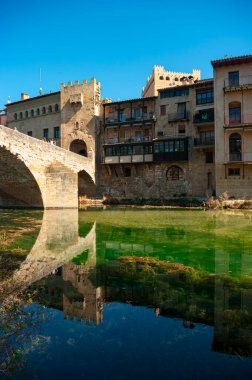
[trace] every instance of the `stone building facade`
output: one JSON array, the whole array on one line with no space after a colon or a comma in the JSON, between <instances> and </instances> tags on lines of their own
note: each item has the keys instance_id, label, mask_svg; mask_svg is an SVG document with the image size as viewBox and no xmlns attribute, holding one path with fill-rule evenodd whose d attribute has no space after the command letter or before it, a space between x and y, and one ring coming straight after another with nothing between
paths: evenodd
<instances>
[{"instance_id":1,"label":"stone building facade","mask_svg":"<svg viewBox=\"0 0 252 380\"><path fill-rule=\"evenodd\" d=\"M152 72L151 76L148 77L145 86L142 90L142 97L158 96L158 90L169 87L176 86L191 84L196 81L200 80L200 70L193 69L192 73L184 73L180 72L166 71L163 66L154 66Z\"/></svg>"},{"instance_id":2,"label":"stone building facade","mask_svg":"<svg viewBox=\"0 0 252 380\"><path fill-rule=\"evenodd\" d=\"M103 127L103 149L101 158L100 179L100 189L102 193L112 197L131 198L139 197L144 198L160 198L186 196L205 196L212 195L215 190L214 177L214 147L213 80L204 80L196 84L172 87L158 91L158 97L142 98L104 104Z\"/></svg>"},{"instance_id":3,"label":"stone building facade","mask_svg":"<svg viewBox=\"0 0 252 380\"><path fill-rule=\"evenodd\" d=\"M227 191L229 196L237 198L252 198L252 110L252 54L246 56L227 58L212 61L212 65L214 70L215 113L215 131L216 139L215 148L216 186L217 195Z\"/></svg>"}]
</instances>

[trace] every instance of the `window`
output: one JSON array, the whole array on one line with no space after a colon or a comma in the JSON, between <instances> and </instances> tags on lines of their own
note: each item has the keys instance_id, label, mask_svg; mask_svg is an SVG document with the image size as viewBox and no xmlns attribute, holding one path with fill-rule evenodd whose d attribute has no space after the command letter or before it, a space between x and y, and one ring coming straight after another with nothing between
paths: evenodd
<instances>
[{"instance_id":1,"label":"window","mask_svg":"<svg viewBox=\"0 0 252 380\"><path fill-rule=\"evenodd\" d=\"M120 155L124 156L128 155L132 155L132 146L128 145L123 145L125 146L121 146L120 149Z\"/></svg>"},{"instance_id":2,"label":"window","mask_svg":"<svg viewBox=\"0 0 252 380\"><path fill-rule=\"evenodd\" d=\"M20 112L20 119L23 119L23 114L24 113Z\"/></svg>"},{"instance_id":3,"label":"window","mask_svg":"<svg viewBox=\"0 0 252 380\"><path fill-rule=\"evenodd\" d=\"M144 154L152 154L152 146L150 145L146 145L142 148L144 149Z\"/></svg>"},{"instance_id":4,"label":"window","mask_svg":"<svg viewBox=\"0 0 252 380\"><path fill-rule=\"evenodd\" d=\"M136 155L142 155L143 153L143 146L139 145L137 146L133 146L133 154Z\"/></svg>"},{"instance_id":5,"label":"window","mask_svg":"<svg viewBox=\"0 0 252 380\"><path fill-rule=\"evenodd\" d=\"M58 138L56 139L60 138L60 127L54 127L54 138Z\"/></svg>"},{"instance_id":6,"label":"window","mask_svg":"<svg viewBox=\"0 0 252 380\"><path fill-rule=\"evenodd\" d=\"M32 136L33 135L32 131L28 131L27 134L28 136Z\"/></svg>"},{"instance_id":7,"label":"window","mask_svg":"<svg viewBox=\"0 0 252 380\"><path fill-rule=\"evenodd\" d=\"M55 104L55 112L58 112L59 111L59 107L58 104Z\"/></svg>"},{"instance_id":8,"label":"window","mask_svg":"<svg viewBox=\"0 0 252 380\"><path fill-rule=\"evenodd\" d=\"M157 134L157 136L161 137L164 136L164 132L162 131L158 131Z\"/></svg>"},{"instance_id":9,"label":"window","mask_svg":"<svg viewBox=\"0 0 252 380\"><path fill-rule=\"evenodd\" d=\"M109 147L105 148L105 156L120 156L120 147L116 146L112 147Z\"/></svg>"},{"instance_id":10,"label":"window","mask_svg":"<svg viewBox=\"0 0 252 380\"><path fill-rule=\"evenodd\" d=\"M231 176L240 176L240 169L238 168L229 168L228 171L228 175Z\"/></svg>"},{"instance_id":11,"label":"window","mask_svg":"<svg viewBox=\"0 0 252 380\"><path fill-rule=\"evenodd\" d=\"M166 105L161 105L160 108L160 115L162 116L166 115Z\"/></svg>"},{"instance_id":12,"label":"window","mask_svg":"<svg viewBox=\"0 0 252 380\"><path fill-rule=\"evenodd\" d=\"M205 90L207 91L197 92L196 95L196 103L197 105L204 104L213 103L214 101L214 95L213 90Z\"/></svg>"},{"instance_id":13,"label":"window","mask_svg":"<svg viewBox=\"0 0 252 380\"><path fill-rule=\"evenodd\" d=\"M135 119L139 119L137 120L141 119L141 112L140 108L134 108L133 111L133 118Z\"/></svg>"},{"instance_id":14,"label":"window","mask_svg":"<svg viewBox=\"0 0 252 380\"><path fill-rule=\"evenodd\" d=\"M40 114L40 110L41 109L37 108L36 113L37 116L41 115Z\"/></svg>"},{"instance_id":15,"label":"window","mask_svg":"<svg viewBox=\"0 0 252 380\"><path fill-rule=\"evenodd\" d=\"M130 177L131 175L131 168L129 167L124 167L123 170L125 178L126 177Z\"/></svg>"},{"instance_id":16,"label":"window","mask_svg":"<svg viewBox=\"0 0 252 380\"><path fill-rule=\"evenodd\" d=\"M156 153L160 153L164 152L164 143L162 142L156 142L154 145L154 152Z\"/></svg>"},{"instance_id":17,"label":"window","mask_svg":"<svg viewBox=\"0 0 252 380\"><path fill-rule=\"evenodd\" d=\"M48 140L49 136L48 128L44 129L43 130L43 138L47 140Z\"/></svg>"},{"instance_id":18,"label":"window","mask_svg":"<svg viewBox=\"0 0 252 380\"><path fill-rule=\"evenodd\" d=\"M209 152L211 151L205 153L205 163L213 163L213 152Z\"/></svg>"},{"instance_id":19,"label":"window","mask_svg":"<svg viewBox=\"0 0 252 380\"><path fill-rule=\"evenodd\" d=\"M52 112L52 108L51 104L48 108L48 112L51 113Z\"/></svg>"},{"instance_id":20,"label":"window","mask_svg":"<svg viewBox=\"0 0 252 380\"><path fill-rule=\"evenodd\" d=\"M30 115L31 113L31 117L34 117L34 110L31 110Z\"/></svg>"},{"instance_id":21,"label":"window","mask_svg":"<svg viewBox=\"0 0 252 380\"><path fill-rule=\"evenodd\" d=\"M178 103L177 106L177 114L179 117L180 118L184 118L182 119L186 118L186 103L184 102L182 103Z\"/></svg>"},{"instance_id":22,"label":"window","mask_svg":"<svg viewBox=\"0 0 252 380\"><path fill-rule=\"evenodd\" d=\"M179 86L179 88L174 88L161 91L160 92L160 97L161 99L173 97L180 96L188 96L189 94L189 88L187 87Z\"/></svg>"},{"instance_id":23,"label":"window","mask_svg":"<svg viewBox=\"0 0 252 380\"><path fill-rule=\"evenodd\" d=\"M124 113L124 110L120 110L119 113L119 120L120 122L124 122L126 119L126 117Z\"/></svg>"},{"instance_id":24,"label":"window","mask_svg":"<svg viewBox=\"0 0 252 380\"><path fill-rule=\"evenodd\" d=\"M174 141L165 141L164 146L164 151L167 153L174 152Z\"/></svg>"},{"instance_id":25,"label":"window","mask_svg":"<svg viewBox=\"0 0 252 380\"><path fill-rule=\"evenodd\" d=\"M230 87L239 86L239 71L235 71L233 72L229 72L228 77L229 85Z\"/></svg>"},{"instance_id":26,"label":"window","mask_svg":"<svg viewBox=\"0 0 252 380\"><path fill-rule=\"evenodd\" d=\"M241 135L237 133L234 133L230 135L229 140L229 157L230 161L241 161L242 157L242 150L241 148L242 144Z\"/></svg>"},{"instance_id":27,"label":"window","mask_svg":"<svg viewBox=\"0 0 252 380\"><path fill-rule=\"evenodd\" d=\"M188 143L186 139L169 139L171 140L159 141L155 141L154 144L154 161L166 161L187 160L188 158Z\"/></svg>"},{"instance_id":28,"label":"window","mask_svg":"<svg viewBox=\"0 0 252 380\"><path fill-rule=\"evenodd\" d=\"M160 80L164 80L164 77L162 76L159 77Z\"/></svg>"},{"instance_id":29,"label":"window","mask_svg":"<svg viewBox=\"0 0 252 380\"><path fill-rule=\"evenodd\" d=\"M25 111L25 116L27 119L29 115L28 112L29 111Z\"/></svg>"},{"instance_id":30,"label":"window","mask_svg":"<svg viewBox=\"0 0 252 380\"><path fill-rule=\"evenodd\" d=\"M176 166L172 166L167 170L166 177L168 181L171 181L183 179L183 171L180 167Z\"/></svg>"},{"instance_id":31,"label":"window","mask_svg":"<svg viewBox=\"0 0 252 380\"><path fill-rule=\"evenodd\" d=\"M15 113L14 116L14 120L17 120L17 113Z\"/></svg>"},{"instance_id":32,"label":"window","mask_svg":"<svg viewBox=\"0 0 252 380\"><path fill-rule=\"evenodd\" d=\"M46 114L46 108L44 106L42 109L42 114Z\"/></svg>"},{"instance_id":33,"label":"window","mask_svg":"<svg viewBox=\"0 0 252 380\"><path fill-rule=\"evenodd\" d=\"M185 134L186 130L186 129L185 125L178 125L178 134Z\"/></svg>"},{"instance_id":34,"label":"window","mask_svg":"<svg viewBox=\"0 0 252 380\"><path fill-rule=\"evenodd\" d=\"M203 131L199 134L200 136L199 141L200 139L200 144L204 145L204 144L206 145L215 143L214 142L214 131Z\"/></svg>"},{"instance_id":35,"label":"window","mask_svg":"<svg viewBox=\"0 0 252 380\"><path fill-rule=\"evenodd\" d=\"M240 124L241 122L241 103L237 102L233 102L229 104L229 124Z\"/></svg>"}]
</instances>

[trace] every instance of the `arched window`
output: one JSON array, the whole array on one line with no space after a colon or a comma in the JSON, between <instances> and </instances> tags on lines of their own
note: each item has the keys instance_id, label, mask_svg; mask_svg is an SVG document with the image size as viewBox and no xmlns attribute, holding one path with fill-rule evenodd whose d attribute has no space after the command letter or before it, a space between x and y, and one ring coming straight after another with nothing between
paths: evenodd
<instances>
[{"instance_id":1,"label":"arched window","mask_svg":"<svg viewBox=\"0 0 252 380\"><path fill-rule=\"evenodd\" d=\"M168 181L178 180L183 179L184 175L183 171L180 167L173 165L175 166L172 166L167 170L166 177Z\"/></svg>"},{"instance_id":2,"label":"arched window","mask_svg":"<svg viewBox=\"0 0 252 380\"><path fill-rule=\"evenodd\" d=\"M23 119L23 114L24 113L20 112L20 119Z\"/></svg>"},{"instance_id":3,"label":"arched window","mask_svg":"<svg viewBox=\"0 0 252 380\"><path fill-rule=\"evenodd\" d=\"M40 114L40 109L38 107L36 111L37 116L41 115Z\"/></svg>"},{"instance_id":4,"label":"arched window","mask_svg":"<svg viewBox=\"0 0 252 380\"><path fill-rule=\"evenodd\" d=\"M162 76L159 77L160 80L164 80L164 77Z\"/></svg>"},{"instance_id":5,"label":"arched window","mask_svg":"<svg viewBox=\"0 0 252 380\"><path fill-rule=\"evenodd\" d=\"M168 76L167 75L166 80L170 80L170 77Z\"/></svg>"},{"instance_id":6,"label":"arched window","mask_svg":"<svg viewBox=\"0 0 252 380\"><path fill-rule=\"evenodd\" d=\"M27 119L29 115L28 112L29 111L25 111L25 116Z\"/></svg>"},{"instance_id":7,"label":"arched window","mask_svg":"<svg viewBox=\"0 0 252 380\"><path fill-rule=\"evenodd\" d=\"M77 140L72 141L70 145L69 150L80 155L87 157L87 148L86 143L82 140L77 139Z\"/></svg>"},{"instance_id":8,"label":"arched window","mask_svg":"<svg viewBox=\"0 0 252 380\"><path fill-rule=\"evenodd\" d=\"M51 113L52 112L52 108L51 104L48 108L48 112Z\"/></svg>"},{"instance_id":9,"label":"arched window","mask_svg":"<svg viewBox=\"0 0 252 380\"><path fill-rule=\"evenodd\" d=\"M241 122L241 103L239 102L231 102L229 105L229 124L240 124Z\"/></svg>"},{"instance_id":10,"label":"arched window","mask_svg":"<svg viewBox=\"0 0 252 380\"><path fill-rule=\"evenodd\" d=\"M42 109L42 114L46 114L46 108L44 106Z\"/></svg>"},{"instance_id":11,"label":"arched window","mask_svg":"<svg viewBox=\"0 0 252 380\"><path fill-rule=\"evenodd\" d=\"M55 112L58 112L59 111L59 107L58 104L55 104Z\"/></svg>"},{"instance_id":12,"label":"arched window","mask_svg":"<svg viewBox=\"0 0 252 380\"><path fill-rule=\"evenodd\" d=\"M174 80L176 81L180 81L179 80L176 76Z\"/></svg>"},{"instance_id":13,"label":"arched window","mask_svg":"<svg viewBox=\"0 0 252 380\"><path fill-rule=\"evenodd\" d=\"M34 110L31 110L31 117L34 117Z\"/></svg>"},{"instance_id":14,"label":"arched window","mask_svg":"<svg viewBox=\"0 0 252 380\"><path fill-rule=\"evenodd\" d=\"M14 114L14 119L17 120L17 113Z\"/></svg>"},{"instance_id":15,"label":"arched window","mask_svg":"<svg viewBox=\"0 0 252 380\"><path fill-rule=\"evenodd\" d=\"M229 157L230 161L241 161L242 159L242 144L241 135L237 133L234 133L230 135L229 140Z\"/></svg>"}]
</instances>

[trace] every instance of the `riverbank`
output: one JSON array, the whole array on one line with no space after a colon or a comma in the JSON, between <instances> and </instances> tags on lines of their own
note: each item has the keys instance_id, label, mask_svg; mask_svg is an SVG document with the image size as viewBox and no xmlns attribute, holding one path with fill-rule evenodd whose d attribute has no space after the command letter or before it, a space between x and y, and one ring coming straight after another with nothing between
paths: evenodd
<instances>
[{"instance_id":1,"label":"riverbank","mask_svg":"<svg viewBox=\"0 0 252 380\"><path fill-rule=\"evenodd\" d=\"M239 200L230 199L226 199L226 195L222 195L218 197L202 198L184 197L159 199L155 198L118 198L106 197L94 199L90 199L82 197L79 200L79 208L81 209L90 206L132 206L149 207L182 208L217 209L231 209L252 210L252 200L239 199Z\"/></svg>"}]
</instances>

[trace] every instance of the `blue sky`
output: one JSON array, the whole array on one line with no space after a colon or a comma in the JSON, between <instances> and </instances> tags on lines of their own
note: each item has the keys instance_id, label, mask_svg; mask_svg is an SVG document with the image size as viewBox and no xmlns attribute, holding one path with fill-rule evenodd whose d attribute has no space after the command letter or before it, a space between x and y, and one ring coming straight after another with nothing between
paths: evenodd
<instances>
[{"instance_id":1,"label":"blue sky","mask_svg":"<svg viewBox=\"0 0 252 380\"><path fill-rule=\"evenodd\" d=\"M238 2L233 0L192 1L146 0L94 0L90 1L82 0L69 1L61 0L28 0L24 1L16 0L9 1L0 1L1 19L0 99L0 109L6 103L9 95L12 101L19 100L20 92L27 92L32 96L38 95L39 87L39 71L42 67L42 82L43 92L57 91L61 82L78 79L95 77L102 83L102 95L115 100L141 96L141 90L154 65L163 65L167 70L189 72L194 68L201 69L203 78L212 77L211 59L252 53L252 31L251 24L252 0L242 0Z\"/></svg>"}]
</instances>

